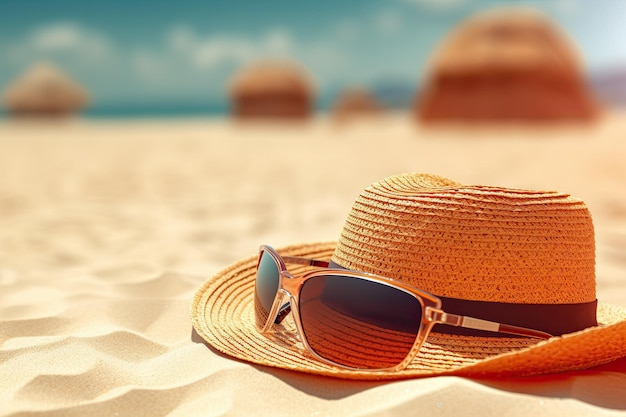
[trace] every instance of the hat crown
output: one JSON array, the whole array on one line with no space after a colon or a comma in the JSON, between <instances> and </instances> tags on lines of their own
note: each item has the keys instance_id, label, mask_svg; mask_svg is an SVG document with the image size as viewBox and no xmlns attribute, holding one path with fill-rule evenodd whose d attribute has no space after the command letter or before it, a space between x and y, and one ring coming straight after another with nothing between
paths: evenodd
<instances>
[{"instance_id":1,"label":"hat crown","mask_svg":"<svg viewBox=\"0 0 626 417\"><path fill-rule=\"evenodd\" d=\"M551 191L534 191L485 186L467 186L446 178L424 174L403 174L384 179L365 189L356 200L348 216L331 261L345 268L376 274L402 281L441 297L505 303L554 304L584 303L595 301L595 246L592 218L584 202L567 194Z\"/></svg>"}]
</instances>

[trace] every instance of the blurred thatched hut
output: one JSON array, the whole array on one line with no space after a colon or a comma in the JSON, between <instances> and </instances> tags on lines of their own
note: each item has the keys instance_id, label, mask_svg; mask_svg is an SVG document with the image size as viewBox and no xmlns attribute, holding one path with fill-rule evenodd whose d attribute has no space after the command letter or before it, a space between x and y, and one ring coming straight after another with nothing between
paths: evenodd
<instances>
[{"instance_id":1,"label":"blurred thatched hut","mask_svg":"<svg viewBox=\"0 0 626 417\"><path fill-rule=\"evenodd\" d=\"M596 113L595 104L587 85L581 63L573 45L558 27L537 11L525 8L503 7L480 13L463 22L447 36L431 59L419 99L415 101L414 112L419 118L426 121L441 120L539 120L592 119Z\"/></svg>"},{"instance_id":2,"label":"blurred thatched hut","mask_svg":"<svg viewBox=\"0 0 626 417\"><path fill-rule=\"evenodd\" d=\"M14 115L57 116L70 114L78 112L87 106L89 102L89 96L86 90L67 76L54 66L48 63L40 63L29 69L8 86L3 95L3 103L8 112Z\"/></svg>"},{"instance_id":3,"label":"blurred thatched hut","mask_svg":"<svg viewBox=\"0 0 626 417\"><path fill-rule=\"evenodd\" d=\"M305 119L312 115L314 108L314 88L312 80L304 68L294 62L282 60L269 60L254 63L242 68L231 80L229 92L232 114L236 117L242 119Z\"/></svg>"},{"instance_id":4,"label":"blurred thatched hut","mask_svg":"<svg viewBox=\"0 0 626 417\"><path fill-rule=\"evenodd\" d=\"M383 113L385 109L382 103L368 90L364 88L351 88L342 92L338 97L333 106L332 113L333 119L338 122L343 122L354 119L367 118L379 115Z\"/></svg>"}]
</instances>

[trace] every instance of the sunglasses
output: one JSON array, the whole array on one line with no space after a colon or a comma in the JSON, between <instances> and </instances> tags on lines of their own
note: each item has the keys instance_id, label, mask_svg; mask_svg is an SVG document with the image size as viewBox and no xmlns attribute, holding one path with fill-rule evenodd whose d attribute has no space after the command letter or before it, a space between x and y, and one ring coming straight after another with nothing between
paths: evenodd
<instances>
[{"instance_id":1,"label":"sunglasses","mask_svg":"<svg viewBox=\"0 0 626 417\"><path fill-rule=\"evenodd\" d=\"M402 282L371 274L329 267L329 262L298 257L281 256L270 246L262 245L260 249L256 275L254 305L256 325L261 334L267 334L291 312L301 341L306 350L319 360L338 367L356 370L400 370L405 368L416 356L435 324L441 324L491 332L543 339L547 339L553 336L541 331L448 313L442 310L442 302L438 297ZM286 264L306 265L321 268L298 276L293 275L286 269Z\"/></svg>"}]
</instances>

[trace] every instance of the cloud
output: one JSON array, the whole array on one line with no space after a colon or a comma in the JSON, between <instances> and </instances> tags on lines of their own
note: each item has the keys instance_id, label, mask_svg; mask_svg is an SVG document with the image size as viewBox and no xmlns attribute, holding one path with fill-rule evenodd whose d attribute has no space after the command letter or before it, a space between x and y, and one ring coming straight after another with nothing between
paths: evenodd
<instances>
[{"instance_id":1,"label":"cloud","mask_svg":"<svg viewBox=\"0 0 626 417\"><path fill-rule=\"evenodd\" d=\"M62 58L66 60L71 60L85 64L94 63L100 64L104 61L111 59L115 49L112 42L102 34L73 23L64 22L51 24L38 28L24 38L16 41L11 48L10 55L14 60L20 63L41 59L49 59Z\"/></svg>"},{"instance_id":2,"label":"cloud","mask_svg":"<svg viewBox=\"0 0 626 417\"><path fill-rule=\"evenodd\" d=\"M275 28L268 32L264 40L265 47L268 53L281 54L286 54L292 52L294 46L294 42L293 38L290 33L286 30L281 28Z\"/></svg>"},{"instance_id":3,"label":"cloud","mask_svg":"<svg viewBox=\"0 0 626 417\"><path fill-rule=\"evenodd\" d=\"M571 16L575 15L579 12L580 6L580 2L576 0L553 0L552 4L556 12L561 15L566 16Z\"/></svg>"},{"instance_id":4,"label":"cloud","mask_svg":"<svg viewBox=\"0 0 626 417\"><path fill-rule=\"evenodd\" d=\"M318 91L322 94L331 90L340 84L357 82L366 83L378 67L370 62L369 44L372 38L392 36L403 30L404 20L399 12L388 10L363 20L347 19L338 21L332 29L313 39L304 40L297 37L290 31L282 27L272 27L261 33L223 32L206 34L189 25L178 25L170 28L165 34L162 42L149 48L131 50L132 71L140 83L161 88L171 88L175 85L185 88L190 85L197 85L204 90L204 94L223 94L229 79L238 68L255 60L269 58L283 58L292 59L303 65L314 78Z\"/></svg>"},{"instance_id":5,"label":"cloud","mask_svg":"<svg viewBox=\"0 0 626 417\"><path fill-rule=\"evenodd\" d=\"M217 35L199 36L192 28L184 26L177 26L169 31L166 41L167 48L163 51L164 59L169 59L174 55L187 61L196 70L210 71L225 65L241 64L247 61L261 57L278 56L286 56L293 52L295 42L289 32L283 29L275 28L268 31L260 37L255 37L225 33Z\"/></svg>"},{"instance_id":6,"label":"cloud","mask_svg":"<svg viewBox=\"0 0 626 417\"><path fill-rule=\"evenodd\" d=\"M177 25L168 30L165 34L162 42L148 46L136 47L127 51L127 59L130 63L129 68L141 88L167 90L180 94L186 91L193 94L220 96L226 92L227 81L235 70L245 64L256 59L272 57L288 57L298 60L298 53L301 49L301 44L286 30L278 27L272 28L258 36L236 33L201 34L192 27L185 25Z\"/></svg>"},{"instance_id":7,"label":"cloud","mask_svg":"<svg viewBox=\"0 0 626 417\"><path fill-rule=\"evenodd\" d=\"M190 62L198 69L210 71L222 65L229 64L234 64L248 60L254 56L255 46L249 40L233 37L218 37L200 41L193 46L188 57Z\"/></svg>"},{"instance_id":8,"label":"cloud","mask_svg":"<svg viewBox=\"0 0 626 417\"><path fill-rule=\"evenodd\" d=\"M148 50L141 49L133 52L130 58L130 66L139 79L150 82L158 82L167 79L170 75L168 69L163 64L159 56Z\"/></svg>"},{"instance_id":9,"label":"cloud","mask_svg":"<svg viewBox=\"0 0 626 417\"><path fill-rule=\"evenodd\" d=\"M353 20L346 19L341 21L337 23L334 29L332 36L340 42L352 42L358 39L358 38L361 33L361 29L360 24Z\"/></svg>"},{"instance_id":10,"label":"cloud","mask_svg":"<svg viewBox=\"0 0 626 417\"><path fill-rule=\"evenodd\" d=\"M376 27L380 33L386 36L394 35L398 33L402 30L403 24L403 19L401 15L397 12L393 11L386 11L381 13L376 17L375 24Z\"/></svg>"},{"instance_id":11,"label":"cloud","mask_svg":"<svg viewBox=\"0 0 626 417\"><path fill-rule=\"evenodd\" d=\"M151 51L137 50L132 53L133 69L142 80L148 83L159 82L168 78L202 79L205 84L208 79L213 81L214 87L223 87L232 73L239 67L257 59L274 58L288 58L299 62L320 78L327 79L341 70L346 62L345 54L335 45L338 41L333 33L328 39L320 39L304 42L296 38L286 29L279 27L271 28L257 36L238 33L226 33L202 35L189 26L179 25L169 30L161 47ZM318 86L323 87L324 82L320 82Z\"/></svg>"},{"instance_id":12,"label":"cloud","mask_svg":"<svg viewBox=\"0 0 626 417\"><path fill-rule=\"evenodd\" d=\"M0 76L0 82L7 82L11 72L17 74L33 63L39 61L51 61L86 85L93 94L96 101L101 98L112 102L116 96L139 101L142 94L152 97L218 97L223 95L229 78L242 65L261 58L289 58L301 63L313 76L319 91L323 92L344 80L359 77L368 71L369 65L359 65L356 59L370 56L364 50L365 23L358 20L346 20L337 24L336 28L313 39L301 40L284 27L271 27L260 33L236 32L203 33L188 25L176 25L165 31L162 38L148 43L132 44L117 42L114 36L74 22L59 22L40 26L18 39L4 40L0 48L0 56L9 57L2 64L4 76ZM401 16L388 13L367 22L379 35L394 33L401 25Z\"/></svg>"},{"instance_id":13,"label":"cloud","mask_svg":"<svg viewBox=\"0 0 626 417\"><path fill-rule=\"evenodd\" d=\"M443 12L458 8L464 5L470 1L467 0L400 0L400 1L433 11L438 12Z\"/></svg>"},{"instance_id":14,"label":"cloud","mask_svg":"<svg viewBox=\"0 0 626 417\"><path fill-rule=\"evenodd\" d=\"M193 47L195 40L195 35L191 28L183 25L172 27L166 37L166 42L168 47L175 50L186 51Z\"/></svg>"}]
</instances>

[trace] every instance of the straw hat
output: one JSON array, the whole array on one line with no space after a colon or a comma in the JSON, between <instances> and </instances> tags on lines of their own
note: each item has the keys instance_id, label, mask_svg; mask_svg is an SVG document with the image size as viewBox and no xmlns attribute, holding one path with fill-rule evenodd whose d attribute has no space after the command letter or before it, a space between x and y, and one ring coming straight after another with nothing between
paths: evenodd
<instances>
[{"instance_id":1,"label":"straw hat","mask_svg":"<svg viewBox=\"0 0 626 417\"><path fill-rule=\"evenodd\" d=\"M461 305L473 305L475 317L496 321L500 314L508 314L507 320L522 320L524 327L552 330L551 334L562 334L545 341L496 334L478 335L453 334L451 325L435 327L418 355L405 370L394 372L366 372L337 369L313 359L303 350L292 321L286 319L269 338L255 329L253 305L256 255L233 264L206 281L198 291L193 301L191 313L194 328L212 347L231 356L258 364L323 375L355 379L390 379L438 375L482 376L543 374L593 367L626 356L626 309L596 302L594 230L590 214L583 201L559 192L521 190L487 186L467 186L439 176L419 174L404 174L387 178L366 188L353 204L338 242L306 243L278 249L280 254L328 260L340 267L381 275L408 283L442 298L444 310L454 309ZM290 266L290 271L296 275L309 267Z\"/></svg>"}]
</instances>

